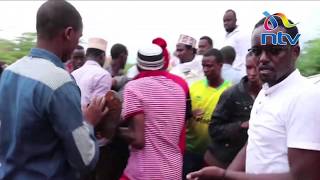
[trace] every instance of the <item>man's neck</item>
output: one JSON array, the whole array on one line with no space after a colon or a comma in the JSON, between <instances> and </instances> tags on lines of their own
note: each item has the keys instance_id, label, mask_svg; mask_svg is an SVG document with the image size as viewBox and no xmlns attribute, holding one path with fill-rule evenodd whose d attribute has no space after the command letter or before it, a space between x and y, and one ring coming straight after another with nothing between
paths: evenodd
<instances>
[{"instance_id":1,"label":"man's neck","mask_svg":"<svg viewBox=\"0 0 320 180\"><path fill-rule=\"evenodd\" d=\"M222 83L223 85L224 79L222 77L218 77L220 78L209 80L211 79L207 79L208 81L208 85L215 88L219 87Z\"/></svg>"},{"instance_id":2,"label":"man's neck","mask_svg":"<svg viewBox=\"0 0 320 180\"><path fill-rule=\"evenodd\" d=\"M295 71L296 68L293 66L294 67L289 67L290 70L286 73L280 78L276 81L272 82L268 82L269 87L271 87L275 85L280 83L289 76L290 76L291 73Z\"/></svg>"},{"instance_id":3,"label":"man's neck","mask_svg":"<svg viewBox=\"0 0 320 180\"><path fill-rule=\"evenodd\" d=\"M91 60L89 61L93 61L97 63L102 67L103 65L100 64L99 60L96 59L96 58L89 56L87 58L86 56L86 61Z\"/></svg>"},{"instance_id":4,"label":"man's neck","mask_svg":"<svg viewBox=\"0 0 320 180\"><path fill-rule=\"evenodd\" d=\"M62 60L63 56L62 50L59 47L61 46L57 46L53 44L54 40L51 40L53 41L49 43L48 41L44 40L38 39L36 46L38 48L40 48L48 51L54 54Z\"/></svg>"},{"instance_id":5,"label":"man's neck","mask_svg":"<svg viewBox=\"0 0 320 180\"><path fill-rule=\"evenodd\" d=\"M191 57L185 60L182 60L184 61L180 63L184 63L191 62L195 57L195 55L192 55Z\"/></svg>"},{"instance_id":6,"label":"man's neck","mask_svg":"<svg viewBox=\"0 0 320 180\"><path fill-rule=\"evenodd\" d=\"M227 34L229 34L235 31L235 30L238 26L236 24L236 26L229 31L229 33L227 30Z\"/></svg>"},{"instance_id":7,"label":"man's neck","mask_svg":"<svg viewBox=\"0 0 320 180\"><path fill-rule=\"evenodd\" d=\"M112 75L112 76L116 76L119 75L119 72L121 68L120 67L118 63L111 63ZM120 59L112 59L112 62L116 62L121 60Z\"/></svg>"},{"instance_id":8,"label":"man's neck","mask_svg":"<svg viewBox=\"0 0 320 180\"><path fill-rule=\"evenodd\" d=\"M260 81L252 82L248 81L248 88L249 94L255 98L258 94L260 91L262 87L262 82Z\"/></svg>"}]
</instances>

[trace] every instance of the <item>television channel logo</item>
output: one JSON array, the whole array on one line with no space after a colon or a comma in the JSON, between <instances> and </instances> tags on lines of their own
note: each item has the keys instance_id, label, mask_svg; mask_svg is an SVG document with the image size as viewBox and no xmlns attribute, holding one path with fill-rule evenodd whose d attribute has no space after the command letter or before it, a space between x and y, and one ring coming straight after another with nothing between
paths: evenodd
<instances>
[{"instance_id":1,"label":"television channel logo","mask_svg":"<svg viewBox=\"0 0 320 180\"><path fill-rule=\"evenodd\" d=\"M300 33L296 34L296 36L292 38L289 34L288 34L284 32L280 31L276 33L274 33L270 32L261 34L261 43L262 45L266 45L267 43L267 37L270 37L271 39L271 43L274 45L287 45L287 43L285 40L286 38L290 45L296 45L298 42L301 35ZM286 28L291 28L296 26L296 24L294 24L290 23L286 16L282 13L276 13L272 15L266 11L262 13L266 16L266 18L263 25L264 27L267 31L271 31L276 28L278 27L278 23L275 18L275 16L278 16L281 20L283 24Z\"/></svg>"}]
</instances>

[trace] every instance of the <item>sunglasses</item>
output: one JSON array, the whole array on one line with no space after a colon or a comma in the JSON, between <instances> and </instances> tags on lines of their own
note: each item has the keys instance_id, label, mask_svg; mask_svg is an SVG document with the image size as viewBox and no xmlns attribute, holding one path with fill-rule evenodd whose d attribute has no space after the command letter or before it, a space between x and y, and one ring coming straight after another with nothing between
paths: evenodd
<instances>
[{"instance_id":1,"label":"sunglasses","mask_svg":"<svg viewBox=\"0 0 320 180\"><path fill-rule=\"evenodd\" d=\"M288 49L288 46L255 46L257 47L253 47L249 49L248 50L248 51L253 53L256 56L261 56L262 52L264 51L268 54L275 55L273 56L278 55L283 51L284 51Z\"/></svg>"}]
</instances>

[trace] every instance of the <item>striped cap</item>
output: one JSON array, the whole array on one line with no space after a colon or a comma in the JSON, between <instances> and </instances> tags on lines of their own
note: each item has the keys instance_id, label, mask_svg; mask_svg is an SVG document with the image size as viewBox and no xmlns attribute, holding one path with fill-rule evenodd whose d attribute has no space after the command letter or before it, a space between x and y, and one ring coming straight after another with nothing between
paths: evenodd
<instances>
[{"instance_id":1,"label":"striped cap","mask_svg":"<svg viewBox=\"0 0 320 180\"><path fill-rule=\"evenodd\" d=\"M137 67L138 65L141 69L148 70L159 70L163 67L164 63L163 54L162 50L160 46L153 44L151 44L147 46L138 50L137 57Z\"/></svg>"}]
</instances>

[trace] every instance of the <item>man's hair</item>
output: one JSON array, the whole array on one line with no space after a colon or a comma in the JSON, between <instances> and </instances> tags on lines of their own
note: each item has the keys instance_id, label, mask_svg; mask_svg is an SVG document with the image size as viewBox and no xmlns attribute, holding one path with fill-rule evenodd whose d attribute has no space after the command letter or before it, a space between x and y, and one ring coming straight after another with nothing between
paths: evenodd
<instances>
[{"instance_id":1,"label":"man's hair","mask_svg":"<svg viewBox=\"0 0 320 180\"><path fill-rule=\"evenodd\" d=\"M213 46L213 42L211 38L208 36L203 36L199 39L202 40L207 40L208 44L212 47Z\"/></svg>"},{"instance_id":2,"label":"man's hair","mask_svg":"<svg viewBox=\"0 0 320 180\"><path fill-rule=\"evenodd\" d=\"M276 16L273 16L277 22L278 23L278 27L280 27L284 28L286 32L285 33L289 34L292 39L296 37L296 36L299 32L297 26L295 26L291 28L289 28L285 27L280 17ZM262 18L255 26L254 29L255 29L263 25L265 20L268 17L266 17ZM295 24L290 20L288 21L292 24Z\"/></svg>"},{"instance_id":3,"label":"man's hair","mask_svg":"<svg viewBox=\"0 0 320 180\"><path fill-rule=\"evenodd\" d=\"M111 49L110 52L112 59L116 59L123 53L129 54L128 53L126 46L125 46L122 44L116 43L118 44L114 44Z\"/></svg>"},{"instance_id":4,"label":"man's hair","mask_svg":"<svg viewBox=\"0 0 320 180\"><path fill-rule=\"evenodd\" d=\"M233 14L236 19L236 12L234 10L230 9L228 9L228 11L227 9L225 13L232 12L230 13L234 13Z\"/></svg>"},{"instance_id":5,"label":"man's hair","mask_svg":"<svg viewBox=\"0 0 320 180\"><path fill-rule=\"evenodd\" d=\"M219 63L223 63L223 57L221 53L218 49L213 48L208 50L207 50L203 56L205 57L214 56L217 62Z\"/></svg>"},{"instance_id":6,"label":"man's hair","mask_svg":"<svg viewBox=\"0 0 320 180\"><path fill-rule=\"evenodd\" d=\"M254 53L251 51L249 51L246 56L246 59L252 56L254 56Z\"/></svg>"},{"instance_id":7,"label":"man's hair","mask_svg":"<svg viewBox=\"0 0 320 180\"><path fill-rule=\"evenodd\" d=\"M82 20L81 16L77 10L69 3L64 0L49 0L43 4L39 9L37 13L36 22L36 26L38 37L46 39L51 39L56 36L59 32L60 31L70 26L76 30L77 31L81 29L82 29Z\"/></svg>"},{"instance_id":8,"label":"man's hair","mask_svg":"<svg viewBox=\"0 0 320 180\"><path fill-rule=\"evenodd\" d=\"M105 52L99 49L93 48L88 48L86 51L86 57L89 57L96 58L102 55L105 55Z\"/></svg>"},{"instance_id":9,"label":"man's hair","mask_svg":"<svg viewBox=\"0 0 320 180\"><path fill-rule=\"evenodd\" d=\"M235 59L236 55L236 53L235 49L231 46L226 46L224 47L220 50L220 51L223 57L223 59L224 63L231 64L232 64Z\"/></svg>"}]
</instances>

